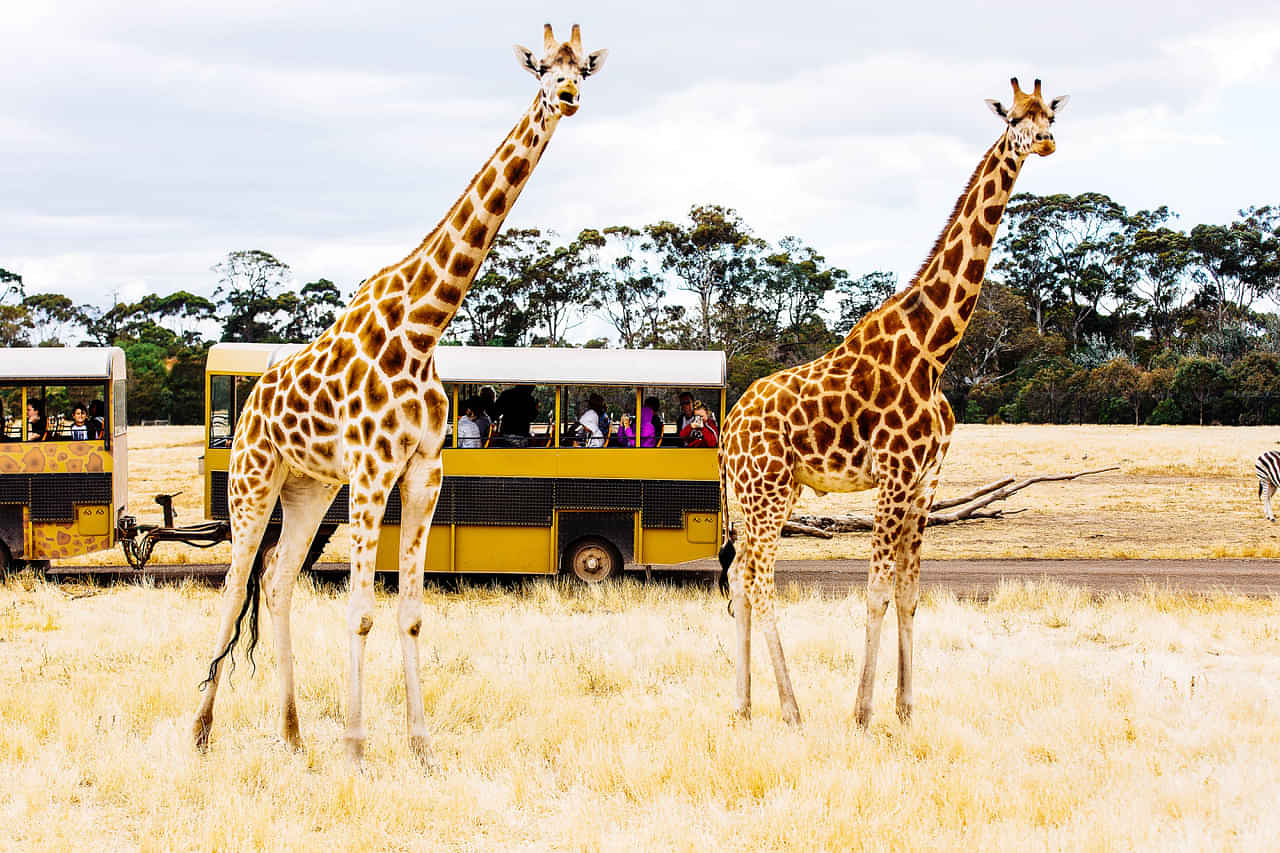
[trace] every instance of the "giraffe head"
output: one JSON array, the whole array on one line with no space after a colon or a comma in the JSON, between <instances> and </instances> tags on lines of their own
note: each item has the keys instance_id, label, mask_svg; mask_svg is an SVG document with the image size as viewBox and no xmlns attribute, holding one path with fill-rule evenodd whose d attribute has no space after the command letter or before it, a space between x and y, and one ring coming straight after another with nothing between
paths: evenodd
<instances>
[{"instance_id":1,"label":"giraffe head","mask_svg":"<svg viewBox=\"0 0 1280 853\"><path fill-rule=\"evenodd\" d=\"M579 109L579 86L582 80L600 70L609 51L601 49L584 56L579 25L573 24L570 42L558 42L549 23L544 26L544 56L539 60L531 50L516 44L514 50L519 64L540 80L543 103L549 113L564 116L572 116Z\"/></svg>"},{"instance_id":2,"label":"giraffe head","mask_svg":"<svg viewBox=\"0 0 1280 853\"><path fill-rule=\"evenodd\" d=\"M990 99L986 101L994 113L1007 123L1007 133L1015 151L1021 157L1033 152L1045 157L1053 153L1056 147L1050 127L1058 113L1066 106L1069 96L1060 96L1046 103L1042 96L1040 79L1035 79L1033 92L1029 94L1022 91L1016 78L1010 78L1014 93L1012 106L1007 109L998 101Z\"/></svg>"}]
</instances>

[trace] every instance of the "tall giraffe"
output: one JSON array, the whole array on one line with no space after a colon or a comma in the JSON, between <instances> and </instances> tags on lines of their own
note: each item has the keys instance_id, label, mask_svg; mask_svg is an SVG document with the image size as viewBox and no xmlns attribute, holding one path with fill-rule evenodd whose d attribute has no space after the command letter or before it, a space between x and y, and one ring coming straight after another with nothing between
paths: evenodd
<instances>
[{"instance_id":1,"label":"tall giraffe","mask_svg":"<svg viewBox=\"0 0 1280 853\"><path fill-rule=\"evenodd\" d=\"M399 482L401 503L398 624L406 683L407 727L411 748L425 761L431 760L418 668L417 638L421 628L424 558L429 529L442 481L441 453L447 424L447 398L434 364L433 351L461 302L504 219L535 168L561 118L579 110L579 82L602 68L608 51L583 52L579 27L574 24L570 42L558 42L549 23L544 30L544 55L540 60L527 47L515 46L517 61L540 81L539 94L436 227L405 260L381 270L361 287L350 305L317 340L264 373L247 400L236 431L230 462L228 491L233 557L225 582L221 625L193 732L197 748L206 749L221 667L240 637L242 620L250 612L249 655L256 643L259 588L264 585L275 634L282 704L281 736L295 749L301 746L296 705L290 633L290 602L295 579L323 516L343 483L350 483L351 573L347 626L350 633L348 717L344 741L351 759L361 761L366 735L362 719L364 648L373 620L375 558L383 515L392 486ZM255 556L278 497L284 511L280 538L265 567L255 566Z\"/></svg>"},{"instance_id":2,"label":"tall giraffe","mask_svg":"<svg viewBox=\"0 0 1280 853\"><path fill-rule=\"evenodd\" d=\"M996 232L1021 166L1030 152L1046 157L1056 149L1050 127L1067 96L1045 103L1038 79L1031 94L1023 93L1014 77L1012 108L987 101L1007 127L982 157L934 247L910 285L863 318L838 347L819 358L753 382L725 420L721 443L721 477L736 488L744 516L742 536L721 550L721 563L728 571L737 632L736 684L739 716L750 715L750 635L752 615L761 620L778 687L784 720L798 724L800 716L776 626L774 568L780 534L804 484L821 493L878 488L867 596L866 648L856 707L856 721L863 727L869 718L880 633L891 590L895 594L899 633L898 716L906 721L912 711L911 668L913 618L918 598L920 544L955 419L938 382L973 313Z\"/></svg>"}]
</instances>

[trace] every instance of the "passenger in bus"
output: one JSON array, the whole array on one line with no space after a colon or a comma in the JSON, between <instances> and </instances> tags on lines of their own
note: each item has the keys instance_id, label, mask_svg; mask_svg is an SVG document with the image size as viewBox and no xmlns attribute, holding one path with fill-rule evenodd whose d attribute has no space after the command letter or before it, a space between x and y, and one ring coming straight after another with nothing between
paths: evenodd
<instances>
[{"instance_id":1,"label":"passenger in bus","mask_svg":"<svg viewBox=\"0 0 1280 853\"><path fill-rule=\"evenodd\" d=\"M534 385L517 385L502 392L495 401L495 410L499 418L499 443L504 446L513 447L527 447L531 437L530 427L537 414L537 403L533 396Z\"/></svg>"},{"instance_id":2,"label":"passenger in bus","mask_svg":"<svg viewBox=\"0 0 1280 853\"><path fill-rule=\"evenodd\" d=\"M96 440L101 439L105 433L105 402L101 399L95 399L90 403L88 412L90 431L90 440Z\"/></svg>"},{"instance_id":3,"label":"passenger in bus","mask_svg":"<svg viewBox=\"0 0 1280 853\"><path fill-rule=\"evenodd\" d=\"M679 434L683 440L686 447L698 447L713 448L718 446L718 427L714 418L702 401L693 401L692 406L693 417L681 430Z\"/></svg>"},{"instance_id":4,"label":"passenger in bus","mask_svg":"<svg viewBox=\"0 0 1280 853\"><path fill-rule=\"evenodd\" d=\"M492 430L492 421L487 404L481 395L476 395L468 400L472 413L472 419L476 425L479 433L480 442L479 446L483 447Z\"/></svg>"},{"instance_id":5,"label":"passenger in bus","mask_svg":"<svg viewBox=\"0 0 1280 853\"><path fill-rule=\"evenodd\" d=\"M82 404L78 403L73 407L73 421L70 430L70 436L71 440L78 441L90 440L92 438L90 425L88 419L86 407Z\"/></svg>"},{"instance_id":6,"label":"passenger in bus","mask_svg":"<svg viewBox=\"0 0 1280 853\"><path fill-rule=\"evenodd\" d=\"M676 429L679 434L683 435L686 427L693 421L695 416L694 411L695 400L692 394L687 391L679 392L678 398L679 406L679 413L677 417Z\"/></svg>"},{"instance_id":7,"label":"passenger in bus","mask_svg":"<svg viewBox=\"0 0 1280 853\"><path fill-rule=\"evenodd\" d=\"M575 436L575 446L582 446L590 448L600 448L605 446L609 431L609 419L606 412L604 400L601 395L593 393L589 396L579 420Z\"/></svg>"},{"instance_id":8,"label":"passenger in bus","mask_svg":"<svg viewBox=\"0 0 1280 853\"><path fill-rule=\"evenodd\" d=\"M27 441L46 441L48 436L47 423L44 413L44 402L38 399L28 400L27 412L28 432Z\"/></svg>"},{"instance_id":9,"label":"passenger in bus","mask_svg":"<svg viewBox=\"0 0 1280 853\"><path fill-rule=\"evenodd\" d=\"M657 397L650 397L644 398L640 416L639 447L657 447L663 431L663 422L660 412L660 403ZM623 445L629 447L636 446L636 433L632 426L630 415L624 412L620 420L620 433Z\"/></svg>"},{"instance_id":10,"label":"passenger in bus","mask_svg":"<svg viewBox=\"0 0 1280 853\"><path fill-rule=\"evenodd\" d=\"M483 415L491 424L497 417L496 408L495 404L497 395L493 386L489 385L484 385L479 390L477 397L483 411Z\"/></svg>"},{"instance_id":11,"label":"passenger in bus","mask_svg":"<svg viewBox=\"0 0 1280 853\"><path fill-rule=\"evenodd\" d=\"M482 438L487 435L487 429L482 431L477 421L476 409L480 406L475 397L463 402L463 413L459 420L458 430L459 438L458 448L482 448Z\"/></svg>"}]
</instances>

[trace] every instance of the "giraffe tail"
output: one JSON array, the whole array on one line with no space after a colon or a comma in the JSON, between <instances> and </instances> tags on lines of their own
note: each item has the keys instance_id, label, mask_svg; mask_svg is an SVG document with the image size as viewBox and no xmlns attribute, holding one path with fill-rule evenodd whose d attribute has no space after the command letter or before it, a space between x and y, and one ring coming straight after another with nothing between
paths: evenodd
<instances>
[{"instance_id":1,"label":"giraffe tail","mask_svg":"<svg viewBox=\"0 0 1280 853\"><path fill-rule=\"evenodd\" d=\"M736 547L734 543L734 534L731 530L726 538L726 542L720 550L718 557L721 567L719 578L719 586L722 593L727 599L729 595L729 569L736 555Z\"/></svg>"},{"instance_id":2,"label":"giraffe tail","mask_svg":"<svg viewBox=\"0 0 1280 853\"><path fill-rule=\"evenodd\" d=\"M236 620L234 631L225 648L211 662L207 676L198 686L202 692L217 676L218 665L226 658L229 664L228 674L234 672L235 666L234 650L240 639L245 616L249 616L249 633L246 654L251 667L251 675L256 673L256 664L254 660L254 652L259 640L259 618L261 594L261 578L263 567L263 549L260 548L247 578L244 600Z\"/></svg>"}]
</instances>

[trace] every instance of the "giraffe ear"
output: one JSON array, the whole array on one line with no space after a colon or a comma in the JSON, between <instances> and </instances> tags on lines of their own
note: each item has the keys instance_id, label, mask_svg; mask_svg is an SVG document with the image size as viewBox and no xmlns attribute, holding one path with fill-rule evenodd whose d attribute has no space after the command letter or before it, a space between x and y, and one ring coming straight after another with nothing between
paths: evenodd
<instances>
[{"instance_id":1,"label":"giraffe ear","mask_svg":"<svg viewBox=\"0 0 1280 853\"><path fill-rule=\"evenodd\" d=\"M532 52L527 48L518 44L512 46L519 65L527 70L540 80L541 75L539 67L539 62Z\"/></svg>"},{"instance_id":2,"label":"giraffe ear","mask_svg":"<svg viewBox=\"0 0 1280 853\"><path fill-rule=\"evenodd\" d=\"M1004 107L998 100L990 99L986 99L986 103L995 115L1007 121L1008 117L1007 111Z\"/></svg>"},{"instance_id":3,"label":"giraffe ear","mask_svg":"<svg viewBox=\"0 0 1280 853\"><path fill-rule=\"evenodd\" d=\"M602 49L593 52L586 58L581 67L581 76L585 78L598 72L602 67L608 55L608 49Z\"/></svg>"},{"instance_id":4,"label":"giraffe ear","mask_svg":"<svg viewBox=\"0 0 1280 853\"><path fill-rule=\"evenodd\" d=\"M1063 109L1064 109L1069 100L1070 95L1064 95L1053 99L1050 104L1050 109L1055 115Z\"/></svg>"}]
</instances>

